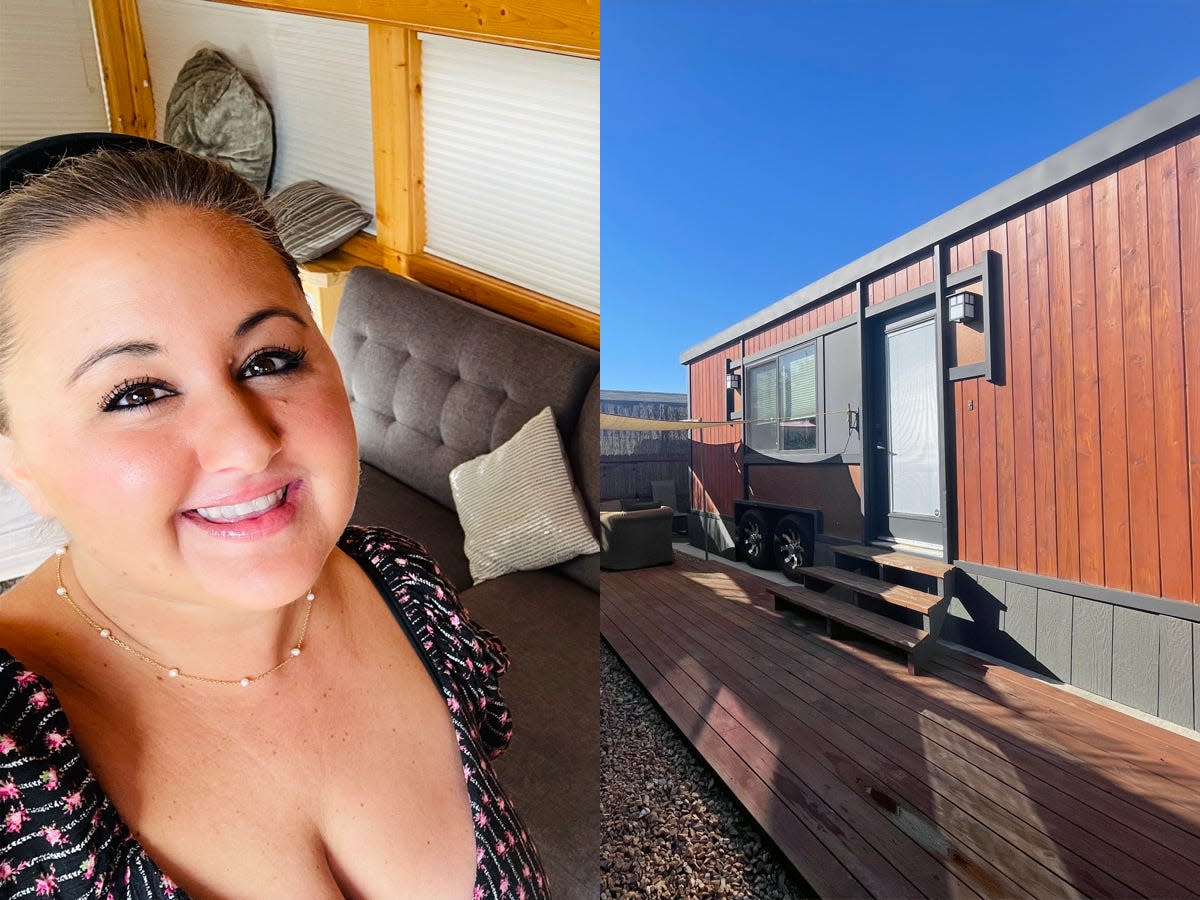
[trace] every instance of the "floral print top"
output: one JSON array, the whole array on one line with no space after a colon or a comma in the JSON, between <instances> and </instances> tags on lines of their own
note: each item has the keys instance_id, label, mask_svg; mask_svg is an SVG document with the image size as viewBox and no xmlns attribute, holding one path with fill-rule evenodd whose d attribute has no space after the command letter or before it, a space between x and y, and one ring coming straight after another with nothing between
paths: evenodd
<instances>
[{"instance_id":1,"label":"floral print top","mask_svg":"<svg viewBox=\"0 0 1200 900\"><path fill-rule=\"evenodd\" d=\"M185 894L149 858L87 767L72 738L70 726L49 682L28 670L0 648L0 898L42 897L155 900L185 900ZM505 749L512 735L510 716L498 689L498 678L509 665L505 649L496 637L474 624L435 564L418 544L387 529L350 527L338 545L364 568L408 635L445 700L457 739L475 827L476 879L471 900L533 900L550 896L538 854L518 815L499 784L491 761Z\"/></svg>"}]
</instances>

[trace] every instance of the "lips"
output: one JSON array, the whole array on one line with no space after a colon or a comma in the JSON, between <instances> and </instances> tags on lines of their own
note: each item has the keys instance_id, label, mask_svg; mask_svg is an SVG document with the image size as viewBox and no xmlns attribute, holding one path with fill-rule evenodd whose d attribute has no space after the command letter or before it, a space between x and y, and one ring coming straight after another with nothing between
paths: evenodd
<instances>
[{"instance_id":1,"label":"lips","mask_svg":"<svg viewBox=\"0 0 1200 900\"><path fill-rule=\"evenodd\" d=\"M273 509L285 502L288 488L286 486L268 494L240 503L209 507L198 507L193 511L200 517L209 522L221 524L230 524L256 518Z\"/></svg>"},{"instance_id":2,"label":"lips","mask_svg":"<svg viewBox=\"0 0 1200 900\"><path fill-rule=\"evenodd\" d=\"M253 488L249 491L226 497L236 501L186 509L179 518L186 528L223 541L252 541L267 538L282 532L296 520L301 505L306 504L309 493L303 480L298 479L271 490L272 484L264 484ZM260 491L264 492L256 496L246 496Z\"/></svg>"}]
</instances>

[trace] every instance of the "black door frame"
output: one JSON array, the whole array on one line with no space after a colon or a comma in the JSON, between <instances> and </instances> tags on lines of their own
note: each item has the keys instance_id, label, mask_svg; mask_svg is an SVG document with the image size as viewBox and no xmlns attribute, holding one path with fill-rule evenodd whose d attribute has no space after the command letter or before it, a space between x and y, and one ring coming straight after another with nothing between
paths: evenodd
<instances>
[{"instance_id":1,"label":"black door frame","mask_svg":"<svg viewBox=\"0 0 1200 900\"><path fill-rule=\"evenodd\" d=\"M881 513L878 500L880 455L873 450L875 425L883 419L886 397L877 394L876 386L881 383L883 326L886 320L933 298L936 362L938 374L937 389L940 504L942 524L942 561L952 562L957 554L957 511L950 499L955 496L954 468L948 463L955 448L952 443L954 412L953 396L945 363L948 352L946 344L951 332L945 326L945 244L939 243L933 247L934 281L883 303L870 306L866 280L858 282L858 322L862 364L861 381L862 488L863 544L870 544L879 534L878 524Z\"/></svg>"}]
</instances>

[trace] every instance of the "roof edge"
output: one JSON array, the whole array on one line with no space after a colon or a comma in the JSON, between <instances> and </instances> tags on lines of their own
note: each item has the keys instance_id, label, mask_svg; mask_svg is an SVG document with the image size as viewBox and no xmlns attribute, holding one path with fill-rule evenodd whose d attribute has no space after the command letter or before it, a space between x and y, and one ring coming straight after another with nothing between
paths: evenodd
<instances>
[{"instance_id":1,"label":"roof edge","mask_svg":"<svg viewBox=\"0 0 1200 900\"><path fill-rule=\"evenodd\" d=\"M1077 176L1200 116L1200 78L1196 78L957 206L693 346L680 353L680 364L688 363L819 298L835 292L876 271L913 254Z\"/></svg>"}]
</instances>

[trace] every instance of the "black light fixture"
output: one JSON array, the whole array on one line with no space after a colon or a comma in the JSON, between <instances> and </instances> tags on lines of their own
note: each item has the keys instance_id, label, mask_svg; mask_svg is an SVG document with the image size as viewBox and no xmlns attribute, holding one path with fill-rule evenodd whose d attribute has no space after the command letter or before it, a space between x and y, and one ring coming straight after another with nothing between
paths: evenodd
<instances>
[{"instance_id":1,"label":"black light fixture","mask_svg":"<svg viewBox=\"0 0 1200 900\"><path fill-rule=\"evenodd\" d=\"M969 322L974 320L982 300L982 296L971 292L963 291L952 295L947 299L948 319L951 323Z\"/></svg>"},{"instance_id":2,"label":"black light fixture","mask_svg":"<svg viewBox=\"0 0 1200 900\"><path fill-rule=\"evenodd\" d=\"M727 390L740 390L741 386L741 375L733 371L733 361L727 358L726 363L726 386Z\"/></svg>"}]
</instances>

